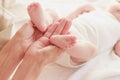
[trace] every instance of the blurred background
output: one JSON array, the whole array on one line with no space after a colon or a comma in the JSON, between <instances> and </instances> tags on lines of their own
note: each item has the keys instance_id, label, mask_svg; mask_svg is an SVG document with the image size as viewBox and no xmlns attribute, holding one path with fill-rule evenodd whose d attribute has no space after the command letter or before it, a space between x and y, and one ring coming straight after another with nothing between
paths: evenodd
<instances>
[{"instance_id":1,"label":"blurred background","mask_svg":"<svg viewBox=\"0 0 120 80\"><path fill-rule=\"evenodd\" d=\"M3 28L0 27L1 30L2 28L2 32L0 32L0 35L5 34L7 35L0 36L0 39L2 39L0 40L5 39L4 41L7 40L5 41L9 40L10 36L12 37L15 33L22 25L22 23L29 19L29 17L27 11L27 6L32 2L38 2L42 5L43 9L49 8L55 10L61 18L62 17L63 17L67 15L71 12L76 8L84 4L89 2L90 3L94 5L95 6L97 6L103 8L103 9L108 5L114 2L116 0L0 0L0 4L2 4L1 2L5 1L4 2L4 3L1 8L0 11L1 12L2 12L2 10L4 11L4 15L1 13L0 13L1 17L0 18L4 16L5 17L5 23L2 24L4 25L0 24L0 26L4 27L4 31ZM2 19L0 19L0 20L4 20ZM1 43L2 41L0 41ZM7 24L9 25L6 25ZM15 26L12 26L13 25ZM12 27L9 27L10 26Z\"/></svg>"},{"instance_id":2,"label":"blurred background","mask_svg":"<svg viewBox=\"0 0 120 80\"><path fill-rule=\"evenodd\" d=\"M62 17L63 17L67 15L76 8L84 4L89 2L90 3L94 5L94 6L98 6L104 9L105 7L111 3L112 3L116 0L0 0L0 1L4 1L5 3L5 4L4 8L6 12L10 15L11 15L13 23L15 24L19 24L17 23L21 24L21 25L17 26L19 25L13 27L12 30L12 36L14 35L16 31L21 27L18 27L22 25L22 23L23 22L24 22L29 19L29 17L27 11L27 6L32 2L38 2L42 5L43 9L49 8L55 10L61 18Z\"/></svg>"},{"instance_id":3,"label":"blurred background","mask_svg":"<svg viewBox=\"0 0 120 80\"><path fill-rule=\"evenodd\" d=\"M40 3L43 7L44 8L50 8L56 10L59 14L60 16L64 16L68 14L70 12L75 8L87 2L89 2L93 4L101 7L105 7L106 6L110 3L114 1L115 0L5 0L6 5L6 9L11 12L14 16L15 17L15 21L23 20L24 19L28 17L26 13L26 9L27 5L31 3L32 2L40 2Z\"/></svg>"}]
</instances>

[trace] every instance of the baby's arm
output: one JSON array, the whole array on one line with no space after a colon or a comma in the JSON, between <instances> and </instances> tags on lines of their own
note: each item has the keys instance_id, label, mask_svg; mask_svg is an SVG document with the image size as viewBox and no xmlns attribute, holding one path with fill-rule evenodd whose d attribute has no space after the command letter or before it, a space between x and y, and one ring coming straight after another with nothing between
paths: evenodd
<instances>
[{"instance_id":1,"label":"baby's arm","mask_svg":"<svg viewBox=\"0 0 120 80\"><path fill-rule=\"evenodd\" d=\"M87 13L96 9L90 4L86 4L84 5L79 7L72 12L66 17L71 20L72 20L76 18L80 15L85 14L83 13Z\"/></svg>"},{"instance_id":2,"label":"baby's arm","mask_svg":"<svg viewBox=\"0 0 120 80\"><path fill-rule=\"evenodd\" d=\"M95 46L95 45L90 42L84 41L86 42L77 42L73 47L68 50L67 49L67 53L71 56L71 60L76 63L79 64L80 64L89 60L92 58L96 55L96 50L97 50Z\"/></svg>"}]
</instances>

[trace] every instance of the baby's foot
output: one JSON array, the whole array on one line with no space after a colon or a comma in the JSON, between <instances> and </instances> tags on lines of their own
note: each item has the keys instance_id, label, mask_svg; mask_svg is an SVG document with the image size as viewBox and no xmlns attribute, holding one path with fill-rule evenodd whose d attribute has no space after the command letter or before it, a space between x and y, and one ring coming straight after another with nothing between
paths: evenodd
<instances>
[{"instance_id":1,"label":"baby's foot","mask_svg":"<svg viewBox=\"0 0 120 80\"><path fill-rule=\"evenodd\" d=\"M63 49L70 48L76 43L76 37L71 35L55 35L51 37L50 40L51 43Z\"/></svg>"},{"instance_id":2,"label":"baby's foot","mask_svg":"<svg viewBox=\"0 0 120 80\"><path fill-rule=\"evenodd\" d=\"M31 20L35 27L36 27L42 32L46 31L45 30L45 26L44 28L45 24L44 26L45 21L44 23L45 20L44 19L43 10L40 4L36 2L33 3L28 6L28 13L31 19Z\"/></svg>"}]
</instances>

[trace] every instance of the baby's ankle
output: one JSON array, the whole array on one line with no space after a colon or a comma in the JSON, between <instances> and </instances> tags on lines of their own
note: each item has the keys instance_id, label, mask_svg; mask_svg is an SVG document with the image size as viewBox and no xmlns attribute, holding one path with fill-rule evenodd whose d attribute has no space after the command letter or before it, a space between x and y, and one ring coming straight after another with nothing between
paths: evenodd
<instances>
[{"instance_id":1,"label":"baby's ankle","mask_svg":"<svg viewBox=\"0 0 120 80\"><path fill-rule=\"evenodd\" d=\"M58 15L55 11L50 9L46 9L44 13L45 19L46 24L48 25L58 20L59 19Z\"/></svg>"}]
</instances>

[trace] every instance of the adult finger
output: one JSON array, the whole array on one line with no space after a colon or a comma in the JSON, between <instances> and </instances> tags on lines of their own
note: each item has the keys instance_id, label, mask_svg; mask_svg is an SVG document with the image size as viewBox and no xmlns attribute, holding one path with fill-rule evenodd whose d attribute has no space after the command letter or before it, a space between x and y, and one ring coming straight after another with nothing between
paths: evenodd
<instances>
[{"instance_id":1,"label":"adult finger","mask_svg":"<svg viewBox=\"0 0 120 80\"><path fill-rule=\"evenodd\" d=\"M54 22L56 23L51 24L48 28L45 34L44 33L44 37L50 38L52 34L53 34L57 27L59 23L58 22Z\"/></svg>"},{"instance_id":2,"label":"adult finger","mask_svg":"<svg viewBox=\"0 0 120 80\"><path fill-rule=\"evenodd\" d=\"M61 33L62 34L67 34L68 33L72 23L70 22L72 21L67 20L66 24L64 28Z\"/></svg>"},{"instance_id":3,"label":"adult finger","mask_svg":"<svg viewBox=\"0 0 120 80\"><path fill-rule=\"evenodd\" d=\"M61 19L59 22L58 26L54 32L53 35L56 35L61 34L61 33L65 26L67 22L67 20L65 19Z\"/></svg>"}]
</instances>

